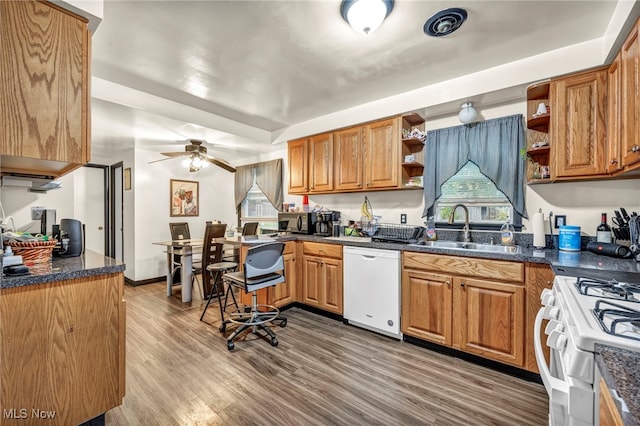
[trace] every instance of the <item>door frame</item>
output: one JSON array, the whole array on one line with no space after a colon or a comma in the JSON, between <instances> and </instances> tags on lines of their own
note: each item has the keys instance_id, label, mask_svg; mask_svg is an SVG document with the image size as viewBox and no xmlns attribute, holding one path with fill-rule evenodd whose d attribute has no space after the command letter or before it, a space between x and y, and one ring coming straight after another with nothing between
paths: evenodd
<instances>
[{"instance_id":1,"label":"door frame","mask_svg":"<svg viewBox=\"0 0 640 426\"><path fill-rule=\"evenodd\" d=\"M103 211L104 219L104 253L107 254L109 253L109 249L112 243L108 230L110 229L110 199L109 192L110 194L109 175L109 166L92 163L88 163L83 166L85 167L103 169L103 185L104 207L104 213Z\"/></svg>"},{"instance_id":2,"label":"door frame","mask_svg":"<svg viewBox=\"0 0 640 426\"><path fill-rule=\"evenodd\" d=\"M115 228L116 220L115 220L117 212L116 211L116 197L120 196L120 222L123 227L119 230L120 234L121 248L120 259L124 260L124 192L123 182L121 182L120 189L121 187L120 193L116 194L115 188L116 170L121 169L120 175L122 179L124 175L124 166L123 161L110 165L110 186L115 189L111 191L110 202L110 214L112 226L110 234L111 248L109 252L109 256L115 259L117 259L115 251L116 249L116 234L117 230Z\"/></svg>"}]
</instances>

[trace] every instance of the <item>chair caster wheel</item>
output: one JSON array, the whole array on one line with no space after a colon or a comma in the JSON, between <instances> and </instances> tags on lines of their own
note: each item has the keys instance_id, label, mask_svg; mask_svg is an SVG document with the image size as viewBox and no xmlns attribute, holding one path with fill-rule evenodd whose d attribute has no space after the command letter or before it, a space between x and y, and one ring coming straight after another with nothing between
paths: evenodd
<instances>
[{"instance_id":1,"label":"chair caster wheel","mask_svg":"<svg viewBox=\"0 0 640 426\"><path fill-rule=\"evenodd\" d=\"M222 333L224 333L226 329L226 324L222 324L219 328L219 331Z\"/></svg>"},{"instance_id":2,"label":"chair caster wheel","mask_svg":"<svg viewBox=\"0 0 640 426\"><path fill-rule=\"evenodd\" d=\"M280 324L281 329L282 328L286 327L287 324L287 320L282 320Z\"/></svg>"},{"instance_id":3,"label":"chair caster wheel","mask_svg":"<svg viewBox=\"0 0 640 426\"><path fill-rule=\"evenodd\" d=\"M271 341L271 345L275 347L276 346L278 346L278 342L277 338L272 338Z\"/></svg>"},{"instance_id":4,"label":"chair caster wheel","mask_svg":"<svg viewBox=\"0 0 640 426\"><path fill-rule=\"evenodd\" d=\"M228 341L227 344L228 350L231 351L233 350L235 346L233 342L232 341Z\"/></svg>"}]
</instances>

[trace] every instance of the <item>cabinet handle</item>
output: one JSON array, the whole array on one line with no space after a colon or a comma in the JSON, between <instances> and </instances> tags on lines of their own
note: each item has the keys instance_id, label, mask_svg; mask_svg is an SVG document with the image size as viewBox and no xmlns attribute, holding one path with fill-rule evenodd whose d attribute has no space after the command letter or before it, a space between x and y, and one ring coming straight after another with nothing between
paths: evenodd
<instances>
[{"instance_id":1,"label":"cabinet handle","mask_svg":"<svg viewBox=\"0 0 640 426\"><path fill-rule=\"evenodd\" d=\"M463 282L462 281L460 285L463 289L465 287L465 283Z\"/></svg>"},{"instance_id":2,"label":"cabinet handle","mask_svg":"<svg viewBox=\"0 0 640 426\"><path fill-rule=\"evenodd\" d=\"M448 281L444 283L446 284L446 286L450 287L451 285L452 284Z\"/></svg>"},{"instance_id":3,"label":"cabinet handle","mask_svg":"<svg viewBox=\"0 0 640 426\"><path fill-rule=\"evenodd\" d=\"M618 162L618 160L616 159L612 159L610 162L610 164L617 164Z\"/></svg>"}]
</instances>

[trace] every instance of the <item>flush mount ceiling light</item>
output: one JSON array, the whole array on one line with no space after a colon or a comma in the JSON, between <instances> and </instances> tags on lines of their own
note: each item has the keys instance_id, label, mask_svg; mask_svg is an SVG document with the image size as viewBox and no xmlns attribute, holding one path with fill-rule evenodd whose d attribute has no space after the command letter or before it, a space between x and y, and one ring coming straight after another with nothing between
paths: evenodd
<instances>
[{"instance_id":1,"label":"flush mount ceiling light","mask_svg":"<svg viewBox=\"0 0 640 426\"><path fill-rule=\"evenodd\" d=\"M393 8L394 0L343 0L340 9L342 17L355 31L366 35L376 30L390 13Z\"/></svg>"},{"instance_id":2,"label":"flush mount ceiling light","mask_svg":"<svg viewBox=\"0 0 640 426\"><path fill-rule=\"evenodd\" d=\"M473 102L469 102L462 104L461 109L458 115L458 117L461 123L466 124L472 123L476 119L478 114L476 110L473 106Z\"/></svg>"},{"instance_id":3,"label":"flush mount ceiling light","mask_svg":"<svg viewBox=\"0 0 640 426\"><path fill-rule=\"evenodd\" d=\"M450 34L458 29L463 24L467 17L467 13L464 9L456 8L452 8L444 10L438 12L429 18L424 25L424 33L429 36L438 37L444 36Z\"/></svg>"}]
</instances>

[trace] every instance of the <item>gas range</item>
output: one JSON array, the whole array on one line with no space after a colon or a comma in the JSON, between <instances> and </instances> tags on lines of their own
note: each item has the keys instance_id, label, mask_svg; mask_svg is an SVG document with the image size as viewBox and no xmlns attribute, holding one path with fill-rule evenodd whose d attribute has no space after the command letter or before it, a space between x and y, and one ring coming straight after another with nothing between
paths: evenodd
<instances>
[{"instance_id":1,"label":"gas range","mask_svg":"<svg viewBox=\"0 0 640 426\"><path fill-rule=\"evenodd\" d=\"M626 283L613 280L608 281L583 277L556 276L554 283L554 290L562 301L561 305L570 328L577 347L582 350L593 352L595 343L600 343L629 350L640 351L640 285L635 283Z\"/></svg>"}]
</instances>

